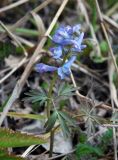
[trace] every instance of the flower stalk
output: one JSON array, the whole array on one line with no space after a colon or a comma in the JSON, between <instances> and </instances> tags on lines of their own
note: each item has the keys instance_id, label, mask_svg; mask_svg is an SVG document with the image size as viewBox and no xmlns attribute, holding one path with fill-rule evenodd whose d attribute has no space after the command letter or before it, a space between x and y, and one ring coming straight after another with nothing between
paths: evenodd
<instances>
[{"instance_id":1,"label":"flower stalk","mask_svg":"<svg viewBox=\"0 0 118 160\"><path fill-rule=\"evenodd\" d=\"M54 72L54 75L49 87L47 104L46 109L47 113L47 117L49 120L50 116L50 113L53 107L51 107L55 104L52 104L53 92L53 88L55 84L58 77L58 76L62 79L64 79L70 75L71 73L71 67L74 62L76 59L77 54L81 52L86 46L82 44L84 33L80 31L81 26L79 25L74 25L73 27L69 26L62 26L56 30L55 34L51 37L52 41L55 45L54 47L50 48L52 58L57 59L55 60L62 58L63 60L61 66L57 67L56 66L52 66L42 63L36 64L35 68L37 72L41 73L48 72ZM49 157L52 157L53 150L54 138L55 130L51 129L50 134L50 148Z\"/></svg>"}]
</instances>

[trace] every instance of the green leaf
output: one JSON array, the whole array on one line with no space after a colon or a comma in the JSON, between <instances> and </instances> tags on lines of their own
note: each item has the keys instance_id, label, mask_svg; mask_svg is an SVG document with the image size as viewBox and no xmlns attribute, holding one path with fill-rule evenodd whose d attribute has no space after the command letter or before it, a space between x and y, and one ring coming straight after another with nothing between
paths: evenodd
<instances>
[{"instance_id":1,"label":"green leaf","mask_svg":"<svg viewBox=\"0 0 118 160\"><path fill-rule=\"evenodd\" d=\"M41 120L46 118L46 116L45 115L41 115L37 114L39 115L33 114L25 114L13 112L8 112L7 115L8 116L16 118L25 118L30 119ZM0 116L2 113L3 112L0 112Z\"/></svg>"},{"instance_id":2,"label":"green leaf","mask_svg":"<svg viewBox=\"0 0 118 160\"><path fill-rule=\"evenodd\" d=\"M32 135L24 134L20 132L11 130L10 129L0 128L0 148L3 147L1 148L12 147L20 147L33 145L37 144L41 144L46 143L46 139L48 138L47 135L42 135L36 136Z\"/></svg>"},{"instance_id":3,"label":"green leaf","mask_svg":"<svg viewBox=\"0 0 118 160\"><path fill-rule=\"evenodd\" d=\"M15 32L20 35L26 36L27 37L31 37L29 36L34 37L35 37L39 36L39 32L36 30L24 28L16 28ZM0 32L4 32L4 31L0 26Z\"/></svg>"},{"instance_id":4,"label":"green leaf","mask_svg":"<svg viewBox=\"0 0 118 160\"><path fill-rule=\"evenodd\" d=\"M91 9L90 8L91 14L90 18L91 16L91 21L93 26L96 31L97 27L96 24L97 26L96 20L97 22L97 11L95 5L95 1L91 0L90 0L86 2L90 3L89 4ZM94 6L94 7L93 8L93 6Z\"/></svg>"},{"instance_id":5,"label":"green leaf","mask_svg":"<svg viewBox=\"0 0 118 160\"><path fill-rule=\"evenodd\" d=\"M107 3L109 7L111 7L117 3L118 1L116 0L107 0Z\"/></svg>"},{"instance_id":6,"label":"green leaf","mask_svg":"<svg viewBox=\"0 0 118 160\"><path fill-rule=\"evenodd\" d=\"M10 96L3 102L3 103L0 107L0 111L1 113L9 100Z\"/></svg>"},{"instance_id":7,"label":"green leaf","mask_svg":"<svg viewBox=\"0 0 118 160\"><path fill-rule=\"evenodd\" d=\"M91 155L102 156L103 154L103 152L99 149L101 148L91 146L90 144L85 144L79 143L77 146L76 153L78 160L80 160L80 158L82 158L84 156L90 155L93 154Z\"/></svg>"},{"instance_id":8,"label":"green leaf","mask_svg":"<svg viewBox=\"0 0 118 160\"><path fill-rule=\"evenodd\" d=\"M107 53L109 49L108 44L107 42L103 40L100 44L100 48L103 53Z\"/></svg>"},{"instance_id":9,"label":"green leaf","mask_svg":"<svg viewBox=\"0 0 118 160\"><path fill-rule=\"evenodd\" d=\"M113 130L113 128L112 130L111 128L107 130L103 135L99 137L99 140L100 144L98 145L100 149L101 148L104 152L108 149L108 145L112 144L110 145L112 146Z\"/></svg>"},{"instance_id":10,"label":"green leaf","mask_svg":"<svg viewBox=\"0 0 118 160\"><path fill-rule=\"evenodd\" d=\"M28 93L25 94L29 97L27 97L23 100L27 101L25 100L32 101L32 103L39 102L40 104L41 105L42 105L47 101L48 97L44 91L42 90L39 94L39 91L32 90Z\"/></svg>"},{"instance_id":11,"label":"green leaf","mask_svg":"<svg viewBox=\"0 0 118 160\"><path fill-rule=\"evenodd\" d=\"M6 150L0 149L0 159L3 160L26 160L23 158L19 157L12 154L7 153L7 151Z\"/></svg>"},{"instance_id":12,"label":"green leaf","mask_svg":"<svg viewBox=\"0 0 118 160\"><path fill-rule=\"evenodd\" d=\"M69 128L66 123L65 119L61 116L59 115L61 114L58 114L58 118L60 123L61 128L63 132L64 137L66 138L70 136L70 132Z\"/></svg>"},{"instance_id":13,"label":"green leaf","mask_svg":"<svg viewBox=\"0 0 118 160\"><path fill-rule=\"evenodd\" d=\"M46 132L49 132L54 126L57 119L57 112L55 112L57 111L53 112L51 116L49 118L45 125Z\"/></svg>"},{"instance_id":14,"label":"green leaf","mask_svg":"<svg viewBox=\"0 0 118 160\"><path fill-rule=\"evenodd\" d=\"M108 59L101 56L97 56L95 55L90 58L96 63L102 63L106 61Z\"/></svg>"},{"instance_id":15,"label":"green leaf","mask_svg":"<svg viewBox=\"0 0 118 160\"><path fill-rule=\"evenodd\" d=\"M75 88L71 85L63 83L62 82L62 86L61 84L58 90L58 96L68 96L66 97L71 96L75 93L72 92L74 91L78 88Z\"/></svg>"},{"instance_id":16,"label":"green leaf","mask_svg":"<svg viewBox=\"0 0 118 160\"><path fill-rule=\"evenodd\" d=\"M81 143L85 143L87 140L87 135L85 133L81 131L79 134L79 142Z\"/></svg>"},{"instance_id":17,"label":"green leaf","mask_svg":"<svg viewBox=\"0 0 118 160\"><path fill-rule=\"evenodd\" d=\"M113 136L113 129L108 129L103 135L101 138L102 140L102 142L107 143L109 139L110 140L111 140Z\"/></svg>"},{"instance_id":18,"label":"green leaf","mask_svg":"<svg viewBox=\"0 0 118 160\"><path fill-rule=\"evenodd\" d=\"M48 90L46 89L49 88L49 84L47 82L43 82L41 85L41 89L42 87L44 90Z\"/></svg>"},{"instance_id":19,"label":"green leaf","mask_svg":"<svg viewBox=\"0 0 118 160\"><path fill-rule=\"evenodd\" d=\"M3 160L26 160L24 159L23 158L11 155L3 155L5 156L0 156L0 159Z\"/></svg>"},{"instance_id":20,"label":"green leaf","mask_svg":"<svg viewBox=\"0 0 118 160\"><path fill-rule=\"evenodd\" d=\"M71 118L66 112L58 111L58 115L59 113L61 117L66 120L67 123L68 121L69 125L76 127L76 123L75 125L76 121L75 123L74 119Z\"/></svg>"},{"instance_id":21,"label":"green leaf","mask_svg":"<svg viewBox=\"0 0 118 160\"><path fill-rule=\"evenodd\" d=\"M4 42L0 42L0 60L2 60L6 57L7 57L11 54L15 53L15 49L16 50L14 45L13 44L9 42L5 42L4 44Z\"/></svg>"}]
</instances>

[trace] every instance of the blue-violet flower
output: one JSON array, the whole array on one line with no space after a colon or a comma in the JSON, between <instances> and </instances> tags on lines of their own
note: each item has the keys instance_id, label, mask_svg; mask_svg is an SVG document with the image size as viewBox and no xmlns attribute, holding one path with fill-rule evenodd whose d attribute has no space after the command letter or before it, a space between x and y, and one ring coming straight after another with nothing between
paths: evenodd
<instances>
[{"instance_id":1,"label":"blue-violet flower","mask_svg":"<svg viewBox=\"0 0 118 160\"><path fill-rule=\"evenodd\" d=\"M50 48L51 54L52 52L52 57L55 59L57 59L61 57L62 55L62 48L63 47L60 46L56 47Z\"/></svg>"},{"instance_id":2,"label":"blue-violet flower","mask_svg":"<svg viewBox=\"0 0 118 160\"><path fill-rule=\"evenodd\" d=\"M57 70L57 67L47 65L43 63L38 63L40 64L36 64L35 69L37 72L41 73L48 72L52 72Z\"/></svg>"},{"instance_id":3,"label":"blue-violet flower","mask_svg":"<svg viewBox=\"0 0 118 160\"><path fill-rule=\"evenodd\" d=\"M75 37L75 39L73 41L73 45L71 49L72 52L81 52L83 48L84 49L86 46L87 45L82 45L83 37L84 37L84 33L83 32L78 36L80 37Z\"/></svg>"},{"instance_id":4,"label":"blue-violet flower","mask_svg":"<svg viewBox=\"0 0 118 160\"><path fill-rule=\"evenodd\" d=\"M50 49L51 53L53 58L57 59L61 57L63 58L63 54L68 54L70 58L69 59L67 62L58 68L59 67L51 66L47 65L43 63L40 63L35 66L36 71L40 73L47 72L52 72L57 71L57 73L60 77L62 79L70 75L71 71L71 66L76 59L76 53L80 52L87 46L82 44L84 33L82 32L80 32L81 26L80 24L76 24L78 25L70 26L62 26L56 30L55 34L52 36L52 40L56 45L55 47L51 48ZM69 54L72 53L71 55ZM69 52L71 53L68 53Z\"/></svg>"},{"instance_id":5,"label":"blue-violet flower","mask_svg":"<svg viewBox=\"0 0 118 160\"><path fill-rule=\"evenodd\" d=\"M78 24L76 25L75 25L72 27L73 33L77 33L79 36L80 32L81 26L82 25Z\"/></svg>"},{"instance_id":6,"label":"blue-violet flower","mask_svg":"<svg viewBox=\"0 0 118 160\"><path fill-rule=\"evenodd\" d=\"M72 56L63 66L58 68L58 75L59 75L61 79L63 79L68 76L69 76L71 72L70 67L71 69L71 66L75 60L76 58L76 56Z\"/></svg>"}]
</instances>

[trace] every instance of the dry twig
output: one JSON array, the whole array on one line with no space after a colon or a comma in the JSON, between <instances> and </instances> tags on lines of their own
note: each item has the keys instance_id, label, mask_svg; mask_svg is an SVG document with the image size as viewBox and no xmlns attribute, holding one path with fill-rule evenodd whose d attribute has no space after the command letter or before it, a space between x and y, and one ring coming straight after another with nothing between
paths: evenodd
<instances>
[{"instance_id":1,"label":"dry twig","mask_svg":"<svg viewBox=\"0 0 118 160\"><path fill-rule=\"evenodd\" d=\"M1 13L14 8L19 6L20 5L21 5L29 1L30 0L20 0L18 1L13 3L9 5L2 8L0 8L0 13Z\"/></svg>"},{"instance_id":2,"label":"dry twig","mask_svg":"<svg viewBox=\"0 0 118 160\"><path fill-rule=\"evenodd\" d=\"M88 102L93 104L93 100L87 97L86 97L79 93L78 89L76 92L76 93L80 100L85 101L83 102ZM111 106L109 106L103 103L102 103L98 105L95 105L96 108L101 108L107 110L112 110ZM71 79L74 86L75 87L77 87L74 77L71 71Z\"/></svg>"}]
</instances>

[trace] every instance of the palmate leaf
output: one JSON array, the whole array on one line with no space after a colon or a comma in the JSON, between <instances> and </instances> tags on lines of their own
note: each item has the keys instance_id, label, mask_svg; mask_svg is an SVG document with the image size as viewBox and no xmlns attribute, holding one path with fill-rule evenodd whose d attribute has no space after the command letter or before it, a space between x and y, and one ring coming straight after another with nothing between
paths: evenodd
<instances>
[{"instance_id":1,"label":"palmate leaf","mask_svg":"<svg viewBox=\"0 0 118 160\"><path fill-rule=\"evenodd\" d=\"M74 91L78 88L75 88L71 85L65 83L61 83L63 84L59 87L58 91L57 95L58 93L58 96L66 96L64 97L68 96L66 97L74 95L73 91Z\"/></svg>"},{"instance_id":2,"label":"palmate leaf","mask_svg":"<svg viewBox=\"0 0 118 160\"><path fill-rule=\"evenodd\" d=\"M11 130L10 129L0 128L0 148L3 147L1 148L12 147L20 147L32 145L38 144L42 144L47 142L48 136L46 135L41 135L37 136L31 135L26 134L26 133L24 134L20 132Z\"/></svg>"},{"instance_id":3,"label":"palmate leaf","mask_svg":"<svg viewBox=\"0 0 118 160\"><path fill-rule=\"evenodd\" d=\"M44 91L42 90L41 92L33 90L32 90L28 93L24 93L29 97L27 97L23 100L27 101L26 100L33 102L31 103L39 102L40 104L41 105L42 105L47 101L48 97Z\"/></svg>"},{"instance_id":4,"label":"palmate leaf","mask_svg":"<svg viewBox=\"0 0 118 160\"><path fill-rule=\"evenodd\" d=\"M67 126L66 121L59 113L58 116L58 117L62 131L65 138L69 137L70 133L69 127Z\"/></svg>"},{"instance_id":5,"label":"palmate leaf","mask_svg":"<svg viewBox=\"0 0 118 160\"><path fill-rule=\"evenodd\" d=\"M74 126L75 128L76 124L75 126L75 121L67 114L65 112L59 111L54 111L50 117L47 121L45 125L45 129L47 133L48 132L53 128L55 124L57 119L59 120L60 125L63 132L63 134L65 138L69 137L70 133L69 126L68 128L67 122L70 126Z\"/></svg>"},{"instance_id":6,"label":"palmate leaf","mask_svg":"<svg viewBox=\"0 0 118 160\"><path fill-rule=\"evenodd\" d=\"M57 119L57 112L55 110L49 118L45 125L46 132L49 132L54 126Z\"/></svg>"},{"instance_id":7,"label":"palmate leaf","mask_svg":"<svg viewBox=\"0 0 118 160\"><path fill-rule=\"evenodd\" d=\"M102 150L100 148L91 146L90 144L85 144L79 143L77 146L76 151L77 159L80 160L82 160L80 159L84 156L91 155L91 154L97 156L102 156L103 154Z\"/></svg>"},{"instance_id":8,"label":"palmate leaf","mask_svg":"<svg viewBox=\"0 0 118 160\"><path fill-rule=\"evenodd\" d=\"M66 112L58 111L58 115L59 113L60 115L64 120L65 118L66 123L67 123L71 126L76 127L76 121L75 123L74 119L71 118Z\"/></svg>"},{"instance_id":9,"label":"palmate leaf","mask_svg":"<svg viewBox=\"0 0 118 160\"><path fill-rule=\"evenodd\" d=\"M15 155L7 153L7 151L2 149L0 149L0 160L26 160L24 158L15 156Z\"/></svg>"}]
</instances>

